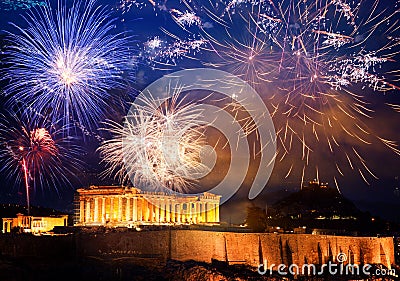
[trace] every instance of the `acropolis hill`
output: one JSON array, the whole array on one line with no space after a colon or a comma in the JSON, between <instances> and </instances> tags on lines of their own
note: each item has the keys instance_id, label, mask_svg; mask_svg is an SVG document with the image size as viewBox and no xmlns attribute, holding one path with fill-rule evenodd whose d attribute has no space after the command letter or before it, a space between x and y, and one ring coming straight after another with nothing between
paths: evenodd
<instances>
[{"instance_id":1,"label":"acropolis hill","mask_svg":"<svg viewBox=\"0 0 400 281\"><path fill-rule=\"evenodd\" d=\"M338 263L337 256L343 253L347 258L345 264L378 264L390 268L395 264L393 237L362 237L298 234L231 232L219 225L218 196L206 193L196 196L180 197L154 193L147 193L135 188L115 187L92 187L88 189L80 189L76 197L75 228L69 228L75 233L63 236L38 236L7 234L0 236L0 251L2 255L16 258L27 257L40 257L48 259L63 257L67 260L83 259L114 260L128 260L134 264L165 264L168 260L206 262L219 261L225 264L241 264L256 268L261 264L276 265L271 269L276 270L279 264L302 266L306 264L323 265L329 262Z\"/></svg>"},{"instance_id":2,"label":"acropolis hill","mask_svg":"<svg viewBox=\"0 0 400 281\"><path fill-rule=\"evenodd\" d=\"M276 272L279 264L303 266L311 264L319 266L329 263L341 263L337 256L344 254L347 258L343 264L363 265L369 264L391 269L395 264L394 237L363 237L282 233L250 233L248 229L228 227L219 224L218 196L208 193L184 197L145 192L135 188L117 187L93 187L79 190L75 199L75 227L62 227L58 230L70 234L55 236L34 236L27 234L19 234L7 233L0 236L0 257L15 260L32 260L43 259L45 264L56 261L55 268L65 263L72 263L74 268L85 271L87 262L95 272L101 272L102 280L137 280L131 277L131 269L137 267L144 268L152 274L155 266L162 276L165 269L189 262L209 265L244 266L251 269L246 274L257 274L257 269L260 264L266 264ZM198 280L198 277L182 278L177 275L176 280ZM109 279L109 270L118 272L117 277ZM119 276L125 272L126 279ZM271 280L269 279L248 279L252 280ZM106 269L109 264L112 269ZM182 272L187 272L185 267Z\"/></svg>"}]
</instances>

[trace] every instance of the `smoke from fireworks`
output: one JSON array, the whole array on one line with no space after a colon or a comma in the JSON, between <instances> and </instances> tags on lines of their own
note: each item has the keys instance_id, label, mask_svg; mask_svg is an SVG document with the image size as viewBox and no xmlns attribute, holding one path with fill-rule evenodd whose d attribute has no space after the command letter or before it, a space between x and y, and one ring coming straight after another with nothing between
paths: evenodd
<instances>
[{"instance_id":1,"label":"smoke from fireworks","mask_svg":"<svg viewBox=\"0 0 400 281\"><path fill-rule=\"evenodd\" d=\"M31 9L24 17L27 28L13 24L17 32L8 34L8 47L5 52L7 68L3 79L7 80L6 93L14 103L22 103L30 117L33 112L39 118L46 117L53 121L62 119L64 126L75 120L89 128L96 128L99 121L110 108L108 100L111 96L108 90L122 87L123 70L127 68L128 56L127 40L125 34L113 32L115 20L106 8L97 6L95 0L90 0L81 2L77 2L69 9L59 3L58 9L54 12L48 3L45 7Z\"/></svg>"},{"instance_id":2,"label":"smoke from fireworks","mask_svg":"<svg viewBox=\"0 0 400 281\"><path fill-rule=\"evenodd\" d=\"M201 112L194 104L179 100L179 90L171 98L165 101L156 100L151 97L142 97L135 101L123 125L109 121L107 130L115 136L110 140L105 141L99 149L104 161L108 166L107 174L113 174L123 182L132 181L134 185L149 190L156 191L161 189L182 192L187 190L190 185L195 174L203 172L206 167L200 162L200 154L204 141L201 129L203 124L200 120Z\"/></svg>"}]
</instances>

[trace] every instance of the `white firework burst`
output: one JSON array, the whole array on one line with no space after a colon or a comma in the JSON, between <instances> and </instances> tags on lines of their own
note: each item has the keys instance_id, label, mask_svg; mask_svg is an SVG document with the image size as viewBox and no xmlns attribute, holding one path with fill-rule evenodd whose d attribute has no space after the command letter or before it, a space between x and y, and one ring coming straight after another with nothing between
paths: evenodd
<instances>
[{"instance_id":1,"label":"white firework burst","mask_svg":"<svg viewBox=\"0 0 400 281\"><path fill-rule=\"evenodd\" d=\"M197 174L202 174L207 168L201 163L200 154L205 142L203 131L204 125L201 120L202 111L193 103L186 103L183 99L179 100L179 90L170 99L162 101L156 100L152 97L141 97L137 103L133 104L131 111L126 118L123 125L109 121L107 130L115 136L110 140L105 141L99 149L104 161L108 166L106 174L114 176L124 182L131 180L134 185L151 191L170 190L184 193L193 182Z\"/></svg>"}]
</instances>

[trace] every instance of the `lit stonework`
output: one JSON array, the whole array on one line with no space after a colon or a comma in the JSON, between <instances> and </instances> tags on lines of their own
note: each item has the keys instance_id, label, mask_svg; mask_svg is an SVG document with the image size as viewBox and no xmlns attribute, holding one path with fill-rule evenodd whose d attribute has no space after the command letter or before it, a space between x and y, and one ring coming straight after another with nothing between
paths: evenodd
<instances>
[{"instance_id":1,"label":"lit stonework","mask_svg":"<svg viewBox=\"0 0 400 281\"><path fill-rule=\"evenodd\" d=\"M3 224L2 232L7 233L12 232L14 228L19 228L22 232L37 233L43 233L50 232L54 227L59 226L67 226L68 215L61 215L44 217L40 217L24 215L19 213L13 218L2 218Z\"/></svg>"},{"instance_id":2,"label":"lit stonework","mask_svg":"<svg viewBox=\"0 0 400 281\"><path fill-rule=\"evenodd\" d=\"M181 196L152 192L145 192L135 188L116 186L91 186L87 189L78 189L75 200L75 225L86 226L94 225L127 226L137 223L151 224L174 223L180 224L219 223L219 208L220 196L205 192L199 195L189 195Z\"/></svg>"}]
</instances>

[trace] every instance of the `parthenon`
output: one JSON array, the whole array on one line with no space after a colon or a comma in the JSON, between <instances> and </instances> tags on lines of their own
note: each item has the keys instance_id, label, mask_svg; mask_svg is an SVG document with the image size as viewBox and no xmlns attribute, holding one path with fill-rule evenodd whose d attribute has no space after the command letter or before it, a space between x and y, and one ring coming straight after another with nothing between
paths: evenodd
<instances>
[{"instance_id":1,"label":"parthenon","mask_svg":"<svg viewBox=\"0 0 400 281\"><path fill-rule=\"evenodd\" d=\"M158 192L146 192L134 187L114 186L91 186L87 188L78 189L75 198L75 219L74 224L77 226L94 226L98 225L111 226L128 226L136 223L153 224L184 224L219 223L219 204L221 196L206 192L194 195L174 195Z\"/></svg>"}]
</instances>

